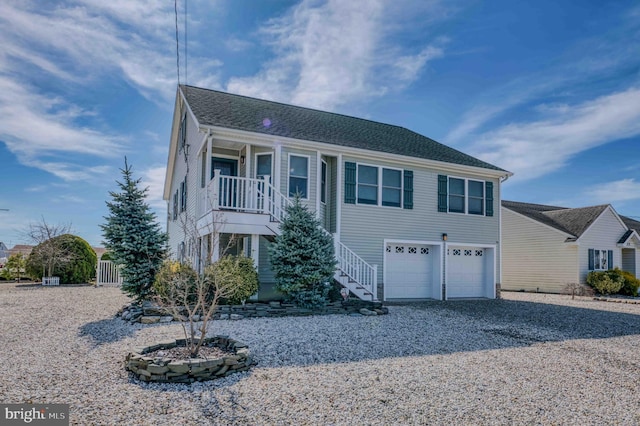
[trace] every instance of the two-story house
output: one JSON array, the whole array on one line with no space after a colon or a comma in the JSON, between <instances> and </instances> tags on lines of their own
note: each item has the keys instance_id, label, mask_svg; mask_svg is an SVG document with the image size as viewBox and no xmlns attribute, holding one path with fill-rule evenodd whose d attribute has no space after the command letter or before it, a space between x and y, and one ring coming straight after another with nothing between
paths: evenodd
<instances>
[{"instance_id":1,"label":"two-story house","mask_svg":"<svg viewBox=\"0 0 640 426\"><path fill-rule=\"evenodd\" d=\"M348 116L189 86L180 85L177 91L164 193L168 206L167 229L171 248L177 258L190 259L197 268L203 253L213 262L223 253L243 253L255 260L260 276L260 299L273 297L274 278L270 267L268 247L277 234L287 206L298 193L310 210L315 212L325 230L334 236L338 267L334 278L361 299L439 299L466 297L494 298L500 278L500 185L511 173L401 127Z\"/></svg>"}]
</instances>

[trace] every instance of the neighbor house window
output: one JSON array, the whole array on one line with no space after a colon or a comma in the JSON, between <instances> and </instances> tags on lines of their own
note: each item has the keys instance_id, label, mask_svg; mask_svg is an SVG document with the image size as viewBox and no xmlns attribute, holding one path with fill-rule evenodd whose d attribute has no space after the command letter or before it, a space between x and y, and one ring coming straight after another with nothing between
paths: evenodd
<instances>
[{"instance_id":1,"label":"neighbor house window","mask_svg":"<svg viewBox=\"0 0 640 426\"><path fill-rule=\"evenodd\" d=\"M289 155L289 196L294 196L298 194L304 199L308 198L308 171L309 158L307 157L295 155Z\"/></svg>"},{"instance_id":2,"label":"neighbor house window","mask_svg":"<svg viewBox=\"0 0 640 426\"><path fill-rule=\"evenodd\" d=\"M177 219L178 213L179 193L177 189L173 197L173 219L174 221Z\"/></svg>"},{"instance_id":3,"label":"neighbor house window","mask_svg":"<svg viewBox=\"0 0 640 426\"><path fill-rule=\"evenodd\" d=\"M613 256L613 251L611 250L589 249L589 270L607 270L612 268Z\"/></svg>"}]
</instances>

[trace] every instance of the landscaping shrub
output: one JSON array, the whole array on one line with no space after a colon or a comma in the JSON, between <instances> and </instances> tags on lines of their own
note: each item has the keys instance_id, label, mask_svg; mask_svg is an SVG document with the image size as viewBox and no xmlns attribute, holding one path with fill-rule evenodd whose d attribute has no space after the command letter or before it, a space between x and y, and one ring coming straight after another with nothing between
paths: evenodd
<instances>
[{"instance_id":1,"label":"landscaping shrub","mask_svg":"<svg viewBox=\"0 0 640 426\"><path fill-rule=\"evenodd\" d=\"M632 273L615 268L614 270L608 272L611 272L615 271L623 280L623 285L619 292L620 294L630 296L638 296L638 290L640 287L640 281Z\"/></svg>"},{"instance_id":2,"label":"landscaping shrub","mask_svg":"<svg viewBox=\"0 0 640 426\"><path fill-rule=\"evenodd\" d=\"M197 298L197 286L198 276L195 270L189 265L177 261L169 260L165 260L156 274L153 286L153 291L158 298L166 304L175 303L185 303L192 304L196 302Z\"/></svg>"},{"instance_id":3,"label":"landscaping shrub","mask_svg":"<svg viewBox=\"0 0 640 426\"><path fill-rule=\"evenodd\" d=\"M619 273L609 273L612 271L591 271L587 276L587 284L593 288L599 294L608 295L617 293L623 287L624 279Z\"/></svg>"},{"instance_id":4,"label":"landscaping shrub","mask_svg":"<svg viewBox=\"0 0 640 426\"><path fill-rule=\"evenodd\" d=\"M224 283L225 292L223 298L226 303L231 304L237 304L244 303L244 301L257 292L259 284L257 271L255 270L253 259L245 256L235 256L229 255L223 257L217 262L212 265L212 273L216 274L220 277L226 277Z\"/></svg>"},{"instance_id":5,"label":"landscaping shrub","mask_svg":"<svg viewBox=\"0 0 640 426\"><path fill-rule=\"evenodd\" d=\"M26 262L26 269L28 276L39 277L45 272L60 277L60 283L67 284L88 283L94 275L98 257L92 247L83 238L69 234L64 234L48 240L34 247Z\"/></svg>"},{"instance_id":6,"label":"landscaping shrub","mask_svg":"<svg viewBox=\"0 0 640 426\"><path fill-rule=\"evenodd\" d=\"M335 271L336 263L333 240L332 236L323 231L314 213L310 212L306 206L301 203L300 197L296 196L292 205L287 207L286 211L287 215L280 226L281 234L275 237L275 241L269 248L269 252L273 271L275 276L277 289L289 300L302 307L309 308L315 308L325 306L328 301L329 286L325 284L331 282Z\"/></svg>"}]
</instances>

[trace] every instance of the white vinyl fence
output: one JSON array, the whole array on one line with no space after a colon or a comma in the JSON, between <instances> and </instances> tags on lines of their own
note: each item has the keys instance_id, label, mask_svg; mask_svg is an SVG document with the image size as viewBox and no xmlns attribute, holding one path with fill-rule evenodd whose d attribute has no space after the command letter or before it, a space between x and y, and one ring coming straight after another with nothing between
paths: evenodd
<instances>
[{"instance_id":1,"label":"white vinyl fence","mask_svg":"<svg viewBox=\"0 0 640 426\"><path fill-rule=\"evenodd\" d=\"M98 262L97 275L96 286L121 286L123 281L118 271L118 267L114 263L110 261L104 261L102 260Z\"/></svg>"}]
</instances>

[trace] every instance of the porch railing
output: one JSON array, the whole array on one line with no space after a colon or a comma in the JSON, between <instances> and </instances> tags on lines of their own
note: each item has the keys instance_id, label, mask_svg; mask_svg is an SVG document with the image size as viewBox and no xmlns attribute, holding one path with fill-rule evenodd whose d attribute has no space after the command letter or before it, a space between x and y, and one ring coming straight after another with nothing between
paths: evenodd
<instances>
[{"instance_id":1,"label":"porch railing","mask_svg":"<svg viewBox=\"0 0 640 426\"><path fill-rule=\"evenodd\" d=\"M370 265L364 260L340 241L334 235L335 253L338 264L338 268L347 278L360 286L365 290L371 294L374 299L377 292L377 265Z\"/></svg>"},{"instance_id":2,"label":"porch railing","mask_svg":"<svg viewBox=\"0 0 640 426\"><path fill-rule=\"evenodd\" d=\"M270 175L262 178L251 178L220 175L219 170L215 170L213 178L200 196L199 205L199 212L201 216L212 210L224 210L248 213L255 213L268 214L273 222L282 222L286 215L286 208L292 204L291 200L272 185ZM341 275L345 277L349 284L342 283L348 287L355 284L370 293L374 300L377 289L377 265L370 265L354 252L338 240L334 234L335 248L335 253Z\"/></svg>"},{"instance_id":3,"label":"porch railing","mask_svg":"<svg viewBox=\"0 0 640 426\"><path fill-rule=\"evenodd\" d=\"M282 222L286 213L286 207L291 204L290 199L280 192L272 185L270 175L262 178L251 178L220 175L216 169L213 177L205 191L201 192L199 204L200 217L211 210L225 210L249 213L256 213L269 214L274 221Z\"/></svg>"}]
</instances>

